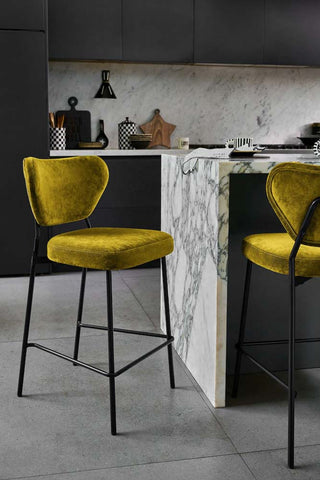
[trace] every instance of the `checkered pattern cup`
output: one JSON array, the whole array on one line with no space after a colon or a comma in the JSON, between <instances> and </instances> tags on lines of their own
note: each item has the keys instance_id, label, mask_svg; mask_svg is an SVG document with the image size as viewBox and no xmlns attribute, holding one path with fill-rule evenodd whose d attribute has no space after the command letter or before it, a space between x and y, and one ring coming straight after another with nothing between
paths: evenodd
<instances>
[{"instance_id":1,"label":"checkered pattern cup","mask_svg":"<svg viewBox=\"0 0 320 480\"><path fill-rule=\"evenodd\" d=\"M65 150L66 148L66 128L56 128L50 127L49 133L50 143L50 149L53 150Z\"/></svg>"},{"instance_id":2,"label":"checkered pattern cup","mask_svg":"<svg viewBox=\"0 0 320 480\"><path fill-rule=\"evenodd\" d=\"M128 117L126 117L126 120L118 124L118 131L119 149L134 149L129 139L130 135L138 133L137 132L137 127L135 123L130 121Z\"/></svg>"}]
</instances>

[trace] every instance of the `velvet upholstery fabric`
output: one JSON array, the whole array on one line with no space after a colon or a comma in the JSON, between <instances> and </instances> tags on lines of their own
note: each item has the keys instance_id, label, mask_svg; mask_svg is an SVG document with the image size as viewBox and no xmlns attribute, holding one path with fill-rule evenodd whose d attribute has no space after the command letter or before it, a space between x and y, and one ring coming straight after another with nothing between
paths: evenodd
<instances>
[{"instance_id":1,"label":"velvet upholstery fabric","mask_svg":"<svg viewBox=\"0 0 320 480\"><path fill-rule=\"evenodd\" d=\"M275 212L286 230L294 240L298 233L309 206L314 199L320 196L320 166L291 162L280 164L273 168L267 178L266 189L268 199ZM320 209L318 205L303 241L304 244L316 246L320 246Z\"/></svg>"},{"instance_id":2,"label":"velvet upholstery fabric","mask_svg":"<svg viewBox=\"0 0 320 480\"><path fill-rule=\"evenodd\" d=\"M294 242L288 233L267 233L265 234L254 234L246 237L243 241L242 249L245 256L254 263L262 267L277 273L289 275L289 258ZM295 276L314 277L320 276L320 247L301 245L296 258L295 265Z\"/></svg>"},{"instance_id":3,"label":"velvet upholstery fabric","mask_svg":"<svg viewBox=\"0 0 320 480\"><path fill-rule=\"evenodd\" d=\"M93 212L108 182L109 172L106 163L100 158L96 156L81 156L57 159L41 159L30 157L24 159L23 168L29 200L33 214L38 224L44 226L51 226L85 219Z\"/></svg>"},{"instance_id":4,"label":"velvet upholstery fabric","mask_svg":"<svg viewBox=\"0 0 320 480\"><path fill-rule=\"evenodd\" d=\"M101 228L82 229L57 235L49 240L47 248L48 258L55 262L86 268L105 270L116 270L130 268L165 256L173 251L173 239L169 234L160 231L128 228Z\"/></svg>"},{"instance_id":5,"label":"velvet upholstery fabric","mask_svg":"<svg viewBox=\"0 0 320 480\"><path fill-rule=\"evenodd\" d=\"M109 171L104 161L95 155L69 158L55 159L39 159L31 157L24 159L24 172L30 204L36 221L43 226L50 226L85 219L91 214L99 200L107 184L109 177ZM116 270L134 267L165 256L173 251L173 238L167 233L160 231L140 229L99 227L81 229L57 235L51 238L47 245L47 255L50 260L68 265L103 270Z\"/></svg>"}]
</instances>

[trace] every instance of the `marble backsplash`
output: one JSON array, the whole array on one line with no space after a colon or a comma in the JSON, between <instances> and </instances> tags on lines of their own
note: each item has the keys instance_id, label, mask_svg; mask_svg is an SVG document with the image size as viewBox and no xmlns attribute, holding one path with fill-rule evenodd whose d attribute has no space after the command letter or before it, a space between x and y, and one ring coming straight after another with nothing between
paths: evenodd
<instances>
[{"instance_id":1,"label":"marble backsplash","mask_svg":"<svg viewBox=\"0 0 320 480\"><path fill-rule=\"evenodd\" d=\"M79 99L78 109L91 111L92 121L92 141L96 138L98 131L98 119L104 119L105 129L112 148L118 148L118 123L128 116L139 125L152 119L154 109L159 108L165 120L178 126L172 136L173 148L177 137L188 136L191 143L223 143L226 139L235 136L252 136L255 143L300 143L296 137L306 130L309 123L320 122L320 70L315 68L303 68L227 66L161 65L77 62L49 62L49 110L54 111L69 108L67 101L68 97L75 96ZM93 98L101 83L101 72L104 68L111 71L110 82L118 99L97 99Z\"/></svg>"}]
</instances>

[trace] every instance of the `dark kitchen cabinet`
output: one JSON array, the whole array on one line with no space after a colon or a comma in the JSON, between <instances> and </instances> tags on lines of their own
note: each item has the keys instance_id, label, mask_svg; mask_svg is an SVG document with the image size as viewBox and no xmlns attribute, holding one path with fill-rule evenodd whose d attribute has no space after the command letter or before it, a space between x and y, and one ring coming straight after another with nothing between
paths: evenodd
<instances>
[{"instance_id":1,"label":"dark kitchen cabinet","mask_svg":"<svg viewBox=\"0 0 320 480\"><path fill-rule=\"evenodd\" d=\"M95 210L90 218L93 227L117 227L140 228L160 230L161 224L161 159L160 155L142 157L136 156L101 157L107 162L110 176L108 184ZM85 228L84 221L61 226L52 227L52 235L79 228ZM52 263L52 272L70 271L72 267ZM149 262L150 267L157 266L159 261Z\"/></svg>"},{"instance_id":2,"label":"dark kitchen cabinet","mask_svg":"<svg viewBox=\"0 0 320 480\"><path fill-rule=\"evenodd\" d=\"M48 20L49 54L49 59L76 60L121 60L122 56L121 21L121 0L48 0Z\"/></svg>"},{"instance_id":3,"label":"dark kitchen cabinet","mask_svg":"<svg viewBox=\"0 0 320 480\"><path fill-rule=\"evenodd\" d=\"M46 5L44 0L9 0L11 1L1 2L0 17L0 29L23 30L45 30L46 22Z\"/></svg>"},{"instance_id":4,"label":"dark kitchen cabinet","mask_svg":"<svg viewBox=\"0 0 320 480\"><path fill-rule=\"evenodd\" d=\"M159 1L141 0L123 0L123 59L129 61L154 62L166 62L181 63L193 61L193 0L163 0Z\"/></svg>"},{"instance_id":5,"label":"dark kitchen cabinet","mask_svg":"<svg viewBox=\"0 0 320 480\"><path fill-rule=\"evenodd\" d=\"M259 64L263 63L264 24L264 0L195 0L195 16L194 59L195 63Z\"/></svg>"},{"instance_id":6,"label":"dark kitchen cabinet","mask_svg":"<svg viewBox=\"0 0 320 480\"><path fill-rule=\"evenodd\" d=\"M265 7L266 11L265 30L265 49L264 64L287 65L299 65L320 66L320 55L318 46L320 42L320 31L319 27L320 11L320 2L317 0L266 0Z\"/></svg>"},{"instance_id":7,"label":"dark kitchen cabinet","mask_svg":"<svg viewBox=\"0 0 320 480\"><path fill-rule=\"evenodd\" d=\"M0 275L28 274L33 243L34 229L33 217L29 205L23 176L22 163L24 156L37 156L45 158L48 154L48 118L47 95L47 61L46 40L44 32L0 30L0 57L3 66L0 77L0 106L1 157L0 196L0 203L2 207L0 245Z\"/></svg>"}]
</instances>

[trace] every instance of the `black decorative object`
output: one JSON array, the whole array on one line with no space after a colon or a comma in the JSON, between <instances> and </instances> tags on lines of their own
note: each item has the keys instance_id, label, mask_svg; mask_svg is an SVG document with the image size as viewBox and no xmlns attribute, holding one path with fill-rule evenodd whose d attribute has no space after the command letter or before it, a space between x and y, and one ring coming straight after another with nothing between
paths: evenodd
<instances>
[{"instance_id":1,"label":"black decorative object","mask_svg":"<svg viewBox=\"0 0 320 480\"><path fill-rule=\"evenodd\" d=\"M129 120L129 117L126 117L125 121L122 122L118 124L118 133L119 145L119 149L134 149L133 145L131 143L129 138L132 134L136 134L137 132L137 125L133 122Z\"/></svg>"},{"instance_id":2,"label":"black decorative object","mask_svg":"<svg viewBox=\"0 0 320 480\"><path fill-rule=\"evenodd\" d=\"M64 126L66 129L66 149L79 149L79 142L91 142L91 115L89 111L80 111L75 108L78 103L78 99L75 97L70 97L68 100L68 104L70 105L71 109L67 111L60 111L56 112L56 117L64 115Z\"/></svg>"},{"instance_id":3,"label":"black decorative object","mask_svg":"<svg viewBox=\"0 0 320 480\"><path fill-rule=\"evenodd\" d=\"M110 71L108 70L103 70L102 73L102 83L99 89L94 98L103 98L116 99L115 93L114 92L109 82L110 76Z\"/></svg>"},{"instance_id":4,"label":"black decorative object","mask_svg":"<svg viewBox=\"0 0 320 480\"><path fill-rule=\"evenodd\" d=\"M106 148L108 146L109 142L109 140L104 131L104 122L103 120L99 120L99 133L96 139L96 142L100 142L102 144L102 148Z\"/></svg>"}]
</instances>

